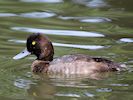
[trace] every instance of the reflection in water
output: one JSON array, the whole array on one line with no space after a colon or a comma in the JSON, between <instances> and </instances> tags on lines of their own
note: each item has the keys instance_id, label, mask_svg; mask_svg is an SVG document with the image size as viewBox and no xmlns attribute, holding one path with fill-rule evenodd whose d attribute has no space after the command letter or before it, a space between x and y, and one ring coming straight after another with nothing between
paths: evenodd
<instances>
[{"instance_id":1,"label":"reflection in water","mask_svg":"<svg viewBox=\"0 0 133 100\"><path fill-rule=\"evenodd\" d=\"M82 49L88 49L93 50L107 48L105 46L95 45L83 45L75 44L71 44L57 43L53 43L55 42L51 43L55 46L64 47L79 48ZM13 40L9 40L7 41L18 43L26 43L26 41L24 40L19 40L11 39Z\"/></svg>"},{"instance_id":2,"label":"reflection in water","mask_svg":"<svg viewBox=\"0 0 133 100\"><path fill-rule=\"evenodd\" d=\"M95 17L88 19L81 19L80 22L84 22L97 23L106 22L110 22L111 20L107 18L103 18L105 17L101 18L103 17L99 18L101 17L93 18Z\"/></svg>"},{"instance_id":3,"label":"reflection in water","mask_svg":"<svg viewBox=\"0 0 133 100\"><path fill-rule=\"evenodd\" d=\"M69 44L57 43L53 43L53 45L57 46L66 47L70 47L84 49L89 49L93 50L105 48L104 46L94 45L85 45L73 44Z\"/></svg>"},{"instance_id":4,"label":"reflection in water","mask_svg":"<svg viewBox=\"0 0 133 100\"><path fill-rule=\"evenodd\" d=\"M97 92L112 92L112 89L108 88L99 88L101 89L96 89Z\"/></svg>"},{"instance_id":5,"label":"reflection in water","mask_svg":"<svg viewBox=\"0 0 133 100\"><path fill-rule=\"evenodd\" d=\"M89 1L87 5L86 3L86 6L94 8L100 7L104 7L108 5L103 1L105 0L91 0L90 3Z\"/></svg>"},{"instance_id":6,"label":"reflection in water","mask_svg":"<svg viewBox=\"0 0 133 100\"><path fill-rule=\"evenodd\" d=\"M37 99L44 98L42 99L50 98L51 99L55 97L53 96L60 97L75 97L77 98L85 96L93 98L97 95L95 93L91 91L91 89L95 89L96 92L111 92L112 90L113 89L105 88L97 88L95 85L95 80L93 84L93 82L87 83L82 81L87 80L85 81L90 80L86 78L91 78L87 75L68 75L70 76L62 75L54 75L43 74L39 75L35 75L34 78L39 78L39 80L35 83L37 84L30 84L29 88L27 90L28 94L33 98ZM95 78L96 79L101 79L109 77L112 73L97 73L97 78ZM65 92L62 88L67 89ZM60 87L61 89L61 90L59 89ZM94 76L93 78L94 80Z\"/></svg>"},{"instance_id":7,"label":"reflection in water","mask_svg":"<svg viewBox=\"0 0 133 100\"><path fill-rule=\"evenodd\" d=\"M29 80L20 79L16 79L14 83L15 86L19 88L21 88L28 89L30 84L33 83Z\"/></svg>"},{"instance_id":8,"label":"reflection in water","mask_svg":"<svg viewBox=\"0 0 133 100\"><path fill-rule=\"evenodd\" d=\"M22 31L36 33L43 33L51 35L57 35L66 36L70 36L85 37L104 37L104 35L100 33L94 32L81 31L67 30L57 30L43 29L32 28L22 27L13 27L10 29L15 30L17 30Z\"/></svg>"},{"instance_id":9,"label":"reflection in water","mask_svg":"<svg viewBox=\"0 0 133 100\"><path fill-rule=\"evenodd\" d=\"M124 87L122 86L126 87L124 86L130 86L127 84L109 84L112 86L119 86Z\"/></svg>"},{"instance_id":10,"label":"reflection in water","mask_svg":"<svg viewBox=\"0 0 133 100\"><path fill-rule=\"evenodd\" d=\"M66 85L72 85L72 83L75 87L75 88L73 86L73 89L77 89L76 88L76 86L78 86L82 85L81 78L79 81L79 79L75 77L76 78L70 78L72 79L68 78L68 79L64 77L65 78L54 77L56 78L50 77L48 78L45 74L45 76L40 75L41 79L40 77L40 80L37 81L36 84L31 84L29 89L27 89L28 94L33 98L36 99L54 99L54 97L75 97L77 98L82 96L81 93L73 91L72 90L71 88L68 87L68 89L70 89L70 91L65 91L59 90L59 88L63 88L62 86L64 85L65 87L64 88L68 86ZM90 93L85 91L86 92L82 92L89 97L93 97L93 94ZM60 85L56 86L54 85L57 84L60 83ZM79 87L79 89L82 89L82 87ZM85 84L86 86L88 85L86 84ZM37 77L36 75L35 77Z\"/></svg>"},{"instance_id":11,"label":"reflection in water","mask_svg":"<svg viewBox=\"0 0 133 100\"><path fill-rule=\"evenodd\" d=\"M27 91L28 95L35 99L36 100L37 100L40 99L38 100L43 99L51 99L49 100L54 99L54 96L56 88L50 84L49 83L52 82L50 81L49 81L46 79L44 80L47 80L47 81L41 81L36 82L36 84L31 84L29 89L27 89ZM50 82L48 83L46 82L48 81L48 82Z\"/></svg>"},{"instance_id":12,"label":"reflection in water","mask_svg":"<svg viewBox=\"0 0 133 100\"><path fill-rule=\"evenodd\" d=\"M127 42L132 43L133 41L133 39L129 38L123 38L119 40L122 42Z\"/></svg>"},{"instance_id":13,"label":"reflection in water","mask_svg":"<svg viewBox=\"0 0 133 100\"><path fill-rule=\"evenodd\" d=\"M10 13L0 13L0 17L6 17L17 16L16 14Z\"/></svg>"},{"instance_id":14,"label":"reflection in water","mask_svg":"<svg viewBox=\"0 0 133 100\"><path fill-rule=\"evenodd\" d=\"M79 94L69 93L64 93L66 94L60 93L58 93L54 95L58 96L62 96L71 97L76 97L76 98L81 96Z\"/></svg>"},{"instance_id":15,"label":"reflection in water","mask_svg":"<svg viewBox=\"0 0 133 100\"><path fill-rule=\"evenodd\" d=\"M91 93L87 92L84 94L88 97L94 97L95 95Z\"/></svg>"},{"instance_id":16,"label":"reflection in water","mask_svg":"<svg viewBox=\"0 0 133 100\"><path fill-rule=\"evenodd\" d=\"M90 79L101 80L107 78L115 73L111 72L105 72L99 73L101 72L95 72L97 73L87 74L45 74L47 73L41 74L42 75L40 76L42 80L44 78L45 80L45 76L46 76L52 80L53 82L54 80L54 84L52 84L56 86L69 87L84 88L88 88L90 87L84 84L76 85L75 86L75 81L74 82L73 84L73 82L69 82L64 84L61 84L57 81L63 80L61 81L70 80L74 80L76 79L76 83L77 81L78 83L82 81L82 80L87 78Z\"/></svg>"},{"instance_id":17,"label":"reflection in water","mask_svg":"<svg viewBox=\"0 0 133 100\"><path fill-rule=\"evenodd\" d=\"M39 2L52 3L59 3L64 1L62 0L20 0L23 2Z\"/></svg>"},{"instance_id":18,"label":"reflection in water","mask_svg":"<svg viewBox=\"0 0 133 100\"><path fill-rule=\"evenodd\" d=\"M20 17L18 16L22 17L35 18L46 18L55 16L56 14L49 12L32 12L28 13L23 13L19 14L7 13L0 13L0 17L10 17L15 16Z\"/></svg>"},{"instance_id":19,"label":"reflection in water","mask_svg":"<svg viewBox=\"0 0 133 100\"><path fill-rule=\"evenodd\" d=\"M73 0L73 2L80 4L82 4L91 8L96 8L108 6L104 0Z\"/></svg>"},{"instance_id":20,"label":"reflection in water","mask_svg":"<svg viewBox=\"0 0 133 100\"><path fill-rule=\"evenodd\" d=\"M19 15L23 17L34 18L46 18L55 16L55 14L54 13L44 12L33 12L29 13L23 13Z\"/></svg>"},{"instance_id":21,"label":"reflection in water","mask_svg":"<svg viewBox=\"0 0 133 100\"><path fill-rule=\"evenodd\" d=\"M65 20L72 20L70 19L79 20L81 22L86 22L93 23L97 23L106 22L110 22L111 20L111 19L103 17L67 17L59 16L58 18Z\"/></svg>"}]
</instances>

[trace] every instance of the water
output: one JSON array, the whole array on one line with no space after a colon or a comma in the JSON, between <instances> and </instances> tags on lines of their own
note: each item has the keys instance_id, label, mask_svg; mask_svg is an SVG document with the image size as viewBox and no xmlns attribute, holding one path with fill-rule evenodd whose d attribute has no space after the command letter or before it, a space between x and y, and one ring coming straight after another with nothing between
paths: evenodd
<instances>
[{"instance_id":1,"label":"water","mask_svg":"<svg viewBox=\"0 0 133 100\"><path fill-rule=\"evenodd\" d=\"M43 100L47 99L54 100L95 100L133 100L132 92L133 93L133 48L133 1L131 0L66 0L0 0L0 100ZM25 48L26 37L33 32L40 32L47 35L50 38L54 45L55 51L55 58L63 55L76 53L80 53L108 58L113 60L113 61L125 63L128 67L128 71L124 72L118 72L98 74L93 75L91 78L88 76L59 76L55 75L50 76L46 75L42 76L35 75L31 73L30 68L31 63L35 60L35 56L30 56L24 59L15 61L11 58Z\"/></svg>"}]
</instances>

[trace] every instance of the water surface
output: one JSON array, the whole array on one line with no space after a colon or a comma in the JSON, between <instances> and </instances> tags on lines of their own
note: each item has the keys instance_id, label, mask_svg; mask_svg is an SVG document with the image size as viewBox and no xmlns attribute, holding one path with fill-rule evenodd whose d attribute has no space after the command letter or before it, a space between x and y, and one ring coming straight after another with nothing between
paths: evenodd
<instances>
[{"instance_id":1,"label":"water surface","mask_svg":"<svg viewBox=\"0 0 133 100\"><path fill-rule=\"evenodd\" d=\"M131 0L65 0L0 0L0 68L0 100L48 100L46 99L54 100L89 100L126 100L133 100L132 92L133 94L133 45L133 1ZM77 76L73 75L66 75L62 76L58 75L44 75L40 76L32 74L30 70L30 65L34 60L36 56L30 56L21 60L15 61L11 58L25 48L26 37L33 32L40 32L47 35L53 43L55 50L55 57L59 57L67 54L80 53L107 58L117 62L126 63L128 67L128 71L124 72L118 72L108 73L96 74L90 77L82 75Z\"/></svg>"}]
</instances>

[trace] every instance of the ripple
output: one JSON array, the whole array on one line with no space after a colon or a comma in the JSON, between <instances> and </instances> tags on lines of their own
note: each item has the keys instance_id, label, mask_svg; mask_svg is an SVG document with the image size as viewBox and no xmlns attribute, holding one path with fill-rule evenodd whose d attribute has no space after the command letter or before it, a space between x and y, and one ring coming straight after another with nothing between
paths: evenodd
<instances>
[{"instance_id":1,"label":"ripple","mask_svg":"<svg viewBox=\"0 0 133 100\"><path fill-rule=\"evenodd\" d=\"M14 85L19 88L29 89L30 86L29 86L32 82L29 80L21 79L17 79L16 81L15 79Z\"/></svg>"},{"instance_id":2,"label":"ripple","mask_svg":"<svg viewBox=\"0 0 133 100\"><path fill-rule=\"evenodd\" d=\"M7 17L18 16L16 14L10 13L0 13L0 17Z\"/></svg>"},{"instance_id":3,"label":"ripple","mask_svg":"<svg viewBox=\"0 0 133 100\"><path fill-rule=\"evenodd\" d=\"M93 23L97 23L106 22L110 22L111 20L107 18L101 17L97 17L95 18L91 18L85 19L81 19L80 22L84 22L89 23L87 22Z\"/></svg>"},{"instance_id":4,"label":"ripple","mask_svg":"<svg viewBox=\"0 0 133 100\"><path fill-rule=\"evenodd\" d=\"M30 77L32 77L32 73L30 72L28 72L24 75L29 78Z\"/></svg>"},{"instance_id":5,"label":"ripple","mask_svg":"<svg viewBox=\"0 0 133 100\"><path fill-rule=\"evenodd\" d=\"M71 20L72 19L81 21L79 22L84 22L89 23L87 22L92 23L97 23L106 22L110 22L111 20L111 19L104 17L75 17L67 16L69 17L65 16L67 17L61 16L57 17L64 20Z\"/></svg>"},{"instance_id":6,"label":"ripple","mask_svg":"<svg viewBox=\"0 0 133 100\"><path fill-rule=\"evenodd\" d=\"M94 97L95 95L91 93L87 92L84 94L88 97Z\"/></svg>"},{"instance_id":7,"label":"ripple","mask_svg":"<svg viewBox=\"0 0 133 100\"><path fill-rule=\"evenodd\" d=\"M85 5L92 8L96 8L103 7L107 6L106 2L103 0L92 0Z\"/></svg>"},{"instance_id":8,"label":"ripple","mask_svg":"<svg viewBox=\"0 0 133 100\"><path fill-rule=\"evenodd\" d=\"M29 13L23 13L19 15L23 17L34 18L46 18L55 16L55 14L54 13L46 12L33 12Z\"/></svg>"},{"instance_id":9,"label":"ripple","mask_svg":"<svg viewBox=\"0 0 133 100\"><path fill-rule=\"evenodd\" d=\"M58 18L65 20L76 19L82 19L84 17L77 17L65 16L66 17L62 16L58 16Z\"/></svg>"},{"instance_id":10,"label":"ripple","mask_svg":"<svg viewBox=\"0 0 133 100\"><path fill-rule=\"evenodd\" d=\"M100 49L104 48L104 46L94 45L85 45L73 44L69 44L57 43L53 43L53 45L63 47L70 47L74 48L87 49L93 50Z\"/></svg>"},{"instance_id":11,"label":"ripple","mask_svg":"<svg viewBox=\"0 0 133 100\"><path fill-rule=\"evenodd\" d=\"M123 38L119 40L122 42L127 42L132 43L133 41L133 39L131 38Z\"/></svg>"},{"instance_id":12,"label":"ripple","mask_svg":"<svg viewBox=\"0 0 133 100\"><path fill-rule=\"evenodd\" d=\"M71 88L69 87L74 88L81 88L86 89L91 87L92 88L96 87L94 86L81 85L77 85L73 84L75 85L68 83L70 84L63 84L59 83L55 83L52 85L59 87L67 87Z\"/></svg>"},{"instance_id":13,"label":"ripple","mask_svg":"<svg viewBox=\"0 0 133 100\"><path fill-rule=\"evenodd\" d=\"M105 7L109 5L104 1L106 0L73 0L73 2L80 4L82 4L88 7L92 8L96 8Z\"/></svg>"},{"instance_id":14,"label":"ripple","mask_svg":"<svg viewBox=\"0 0 133 100\"><path fill-rule=\"evenodd\" d=\"M126 86L130 86L127 84L109 84L112 86L123 86L121 87Z\"/></svg>"},{"instance_id":15,"label":"ripple","mask_svg":"<svg viewBox=\"0 0 133 100\"><path fill-rule=\"evenodd\" d=\"M19 1L26 2L38 2L51 3L59 3L64 1L62 0L21 0Z\"/></svg>"},{"instance_id":16,"label":"ripple","mask_svg":"<svg viewBox=\"0 0 133 100\"><path fill-rule=\"evenodd\" d=\"M54 94L57 96L61 96L72 97L80 97L80 95L72 93L63 93L65 94L61 93Z\"/></svg>"},{"instance_id":17,"label":"ripple","mask_svg":"<svg viewBox=\"0 0 133 100\"><path fill-rule=\"evenodd\" d=\"M12 39L7 41L11 42L20 43L26 43L26 41L24 40L20 40Z\"/></svg>"},{"instance_id":18,"label":"ripple","mask_svg":"<svg viewBox=\"0 0 133 100\"><path fill-rule=\"evenodd\" d=\"M94 50L106 48L105 46L95 45L85 45L75 44L71 44L57 43L53 42L52 44L55 46L62 47L69 47L73 48L86 49ZM9 40L7 41L18 43L26 43L26 41L24 40L19 40L11 39L13 40Z\"/></svg>"},{"instance_id":19,"label":"ripple","mask_svg":"<svg viewBox=\"0 0 133 100\"><path fill-rule=\"evenodd\" d=\"M96 89L97 92L111 92L113 90L109 88L99 88L101 89Z\"/></svg>"},{"instance_id":20,"label":"ripple","mask_svg":"<svg viewBox=\"0 0 133 100\"><path fill-rule=\"evenodd\" d=\"M85 37L104 37L104 35L100 33L94 32L81 31L69 30L57 30L43 29L32 28L22 27L13 27L10 29L15 30L27 32L38 33L43 33L51 35L57 35L66 36L70 36Z\"/></svg>"}]
</instances>

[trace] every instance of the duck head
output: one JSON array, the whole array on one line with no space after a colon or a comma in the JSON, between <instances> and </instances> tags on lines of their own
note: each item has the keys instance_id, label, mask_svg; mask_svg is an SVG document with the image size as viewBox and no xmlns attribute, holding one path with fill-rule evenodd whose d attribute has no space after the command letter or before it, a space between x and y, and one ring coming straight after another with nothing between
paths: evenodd
<instances>
[{"instance_id":1,"label":"duck head","mask_svg":"<svg viewBox=\"0 0 133 100\"><path fill-rule=\"evenodd\" d=\"M13 59L20 59L25 57L31 54L37 55L36 56L38 60L51 61L53 60L54 50L53 46L50 40L45 36L39 33L34 33L30 35L27 39L27 44L26 42L27 49L25 49L20 53L13 57Z\"/></svg>"}]
</instances>

